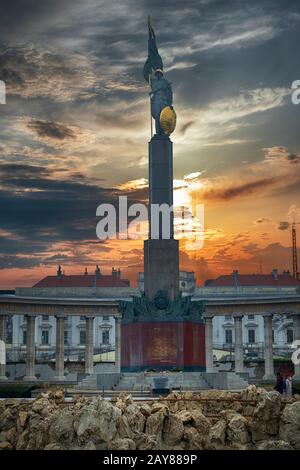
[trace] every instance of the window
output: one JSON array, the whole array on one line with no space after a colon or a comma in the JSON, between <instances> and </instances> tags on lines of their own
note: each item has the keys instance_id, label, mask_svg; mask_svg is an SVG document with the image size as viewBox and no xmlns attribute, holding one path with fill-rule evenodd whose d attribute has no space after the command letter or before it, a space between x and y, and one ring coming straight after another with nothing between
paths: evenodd
<instances>
[{"instance_id":1,"label":"window","mask_svg":"<svg viewBox=\"0 0 300 470\"><path fill-rule=\"evenodd\" d=\"M102 333L102 343L106 345L109 344L109 332L108 330L104 330Z\"/></svg>"},{"instance_id":2,"label":"window","mask_svg":"<svg viewBox=\"0 0 300 470\"><path fill-rule=\"evenodd\" d=\"M226 331L225 329L225 340L226 344L232 344L232 330L227 329Z\"/></svg>"},{"instance_id":3,"label":"window","mask_svg":"<svg viewBox=\"0 0 300 470\"><path fill-rule=\"evenodd\" d=\"M42 346L43 345L48 345L49 343L49 331L47 330L42 330L41 339Z\"/></svg>"},{"instance_id":4,"label":"window","mask_svg":"<svg viewBox=\"0 0 300 470\"><path fill-rule=\"evenodd\" d=\"M109 322L110 320L110 316L102 316L102 321L105 322Z\"/></svg>"},{"instance_id":5,"label":"window","mask_svg":"<svg viewBox=\"0 0 300 470\"><path fill-rule=\"evenodd\" d=\"M251 344L252 344L256 342L255 334L255 330L253 329L249 329L248 332L248 343Z\"/></svg>"},{"instance_id":6,"label":"window","mask_svg":"<svg viewBox=\"0 0 300 470\"><path fill-rule=\"evenodd\" d=\"M225 321L231 321L232 320L232 316L230 315L225 315Z\"/></svg>"},{"instance_id":7,"label":"window","mask_svg":"<svg viewBox=\"0 0 300 470\"><path fill-rule=\"evenodd\" d=\"M27 344L27 330L23 330L23 343L24 345Z\"/></svg>"},{"instance_id":8,"label":"window","mask_svg":"<svg viewBox=\"0 0 300 470\"><path fill-rule=\"evenodd\" d=\"M80 339L79 337L80 341L79 340L80 344L81 345L85 344L86 340L86 334L85 330L81 330L80 333Z\"/></svg>"},{"instance_id":9,"label":"window","mask_svg":"<svg viewBox=\"0 0 300 470\"><path fill-rule=\"evenodd\" d=\"M81 322L85 322L85 316L80 316L80 320Z\"/></svg>"},{"instance_id":10,"label":"window","mask_svg":"<svg viewBox=\"0 0 300 470\"><path fill-rule=\"evenodd\" d=\"M64 331L64 345L68 345L68 331Z\"/></svg>"},{"instance_id":11,"label":"window","mask_svg":"<svg viewBox=\"0 0 300 470\"><path fill-rule=\"evenodd\" d=\"M252 314L250 315L248 315L248 320L254 320L255 318L256 317Z\"/></svg>"},{"instance_id":12,"label":"window","mask_svg":"<svg viewBox=\"0 0 300 470\"><path fill-rule=\"evenodd\" d=\"M293 331L292 329L288 329L286 330L287 344L289 344L293 343L294 337L293 339L294 334L293 336Z\"/></svg>"},{"instance_id":13,"label":"window","mask_svg":"<svg viewBox=\"0 0 300 470\"><path fill-rule=\"evenodd\" d=\"M44 322L49 321L49 315L43 315L42 317L42 321L46 321Z\"/></svg>"},{"instance_id":14,"label":"window","mask_svg":"<svg viewBox=\"0 0 300 470\"><path fill-rule=\"evenodd\" d=\"M275 333L273 328L272 330L272 342L274 345L275 341Z\"/></svg>"}]
</instances>

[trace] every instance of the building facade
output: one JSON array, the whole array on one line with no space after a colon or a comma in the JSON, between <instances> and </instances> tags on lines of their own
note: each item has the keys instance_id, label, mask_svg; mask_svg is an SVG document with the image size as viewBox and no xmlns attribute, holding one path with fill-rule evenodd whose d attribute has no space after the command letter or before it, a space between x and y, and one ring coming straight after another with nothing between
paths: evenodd
<instances>
[{"instance_id":1,"label":"building facade","mask_svg":"<svg viewBox=\"0 0 300 470\"><path fill-rule=\"evenodd\" d=\"M130 287L130 281L121 278L121 271L112 267L112 275L102 275L99 266L97 266L94 274L88 274L87 269L83 275L65 275L59 265L56 276L47 276L41 280L32 287L33 296L35 296L37 291L41 291L44 297L52 297L58 293L60 297L69 297L68 293L72 288L77 290L90 288L93 294L93 289L101 288L105 289L117 288L122 289ZM64 321L64 344L65 354L68 359L76 361L84 358L86 339L86 324L84 316L68 316ZM36 356L37 360L50 360L55 356L56 334L56 321L54 316L41 315L36 317L35 326L35 342ZM27 323L25 315L15 315L10 319L6 329L7 333L7 342L10 346L8 350L9 358L13 361L18 361L23 359L26 353L27 331ZM93 328L94 355L115 350L115 322L114 317L106 316L99 316L95 317Z\"/></svg>"},{"instance_id":2,"label":"building facade","mask_svg":"<svg viewBox=\"0 0 300 470\"><path fill-rule=\"evenodd\" d=\"M239 274L236 270L230 275L222 275L215 279L205 281L204 287L196 287L194 294L195 298L209 296L212 298L240 295L250 296L273 295L292 294L300 291L300 282L293 278L289 271L285 271L281 274L275 269L269 274L259 274L247 275ZM257 315L247 315L242 318L242 330L243 342L246 356L262 355L264 346L264 317ZM294 338L293 320L285 315L277 315L274 313L272 321L272 335L274 352L280 355L290 351ZM224 316L216 316L213 320L213 343L215 349L224 349L229 351L233 350L235 342L235 337L234 318L230 315Z\"/></svg>"}]
</instances>

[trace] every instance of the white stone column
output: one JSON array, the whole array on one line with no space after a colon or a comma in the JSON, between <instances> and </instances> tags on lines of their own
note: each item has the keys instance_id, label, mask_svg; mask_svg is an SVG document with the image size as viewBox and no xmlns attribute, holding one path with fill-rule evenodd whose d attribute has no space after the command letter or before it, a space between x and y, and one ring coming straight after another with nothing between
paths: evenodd
<instances>
[{"instance_id":1,"label":"white stone column","mask_svg":"<svg viewBox=\"0 0 300 470\"><path fill-rule=\"evenodd\" d=\"M35 316L31 315L26 315L27 323L27 332L26 355L26 374L23 379L25 381L32 381L36 380L35 371Z\"/></svg>"},{"instance_id":2,"label":"white stone column","mask_svg":"<svg viewBox=\"0 0 300 470\"><path fill-rule=\"evenodd\" d=\"M213 372L213 317L205 317L205 348L206 368L206 372L211 373Z\"/></svg>"},{"instance_id":3,"label":"white stone column","mask_svg":"<svg viewBox=\"0 0 300 470\"><path fill-rule=\"evenodd\" d=\"M89 375L92 375L94 371L93 363L94 341L94 317L86 317L86 334L85 355L85 373Z\"/></svg>"},{"instance_id":4,"label":"white stone column","mask_svg":"<svg viewBox=\"0 0 300 470\"><path fill-rule=\"evenodd\" d=\"M64 316L58 316L60 315L56 316L56 358L55 375L54 380L60 381L64 381L65 380L64 371Z\"/></svg>"},{"instance_id":5,"label":"white stone column","mask_svg":"<svg viewBox=\"0 0 300 470\"><path fill-rule=\"evenodd\" d=\"M3 362L4 363L0 363L0 381L4 381L7 380L6 371L6 325L7 315L0 315L0 340L3 341L4 345L2 344L3 351L2 352L3 358L2 356Z\"/></svg>"},{"instance_id":6,"label":"white stone column","mask_svg":"<svg viewBox=\"0 0 300 470\"><path fill-rule=\"evenodd\" d=\"M265 370L264 379L269 379L274 380L274 375L273 352L273 348L272 325L272 314L263 314L264 322L264 350Z\"/></svg>"},{"instance_id":7,"label":"white stone column","mask_svg":"<svg viewBox=\"0 0 300 470\"><path fill-rule=\"evenodd\" d=\"M117 373L120 373L121 369L121 319L116 317L115 318L115 369Z\"/></svg>"},{"instance_id":8,"label":"white stone column","mask_svg":"<svg viewBox=\"0 0 300 470\"><path fill-rule=\"evenodd\" d=\"M243 315L238 315L240 316L234 316L235 336L235 372L238 373L242 373L244 370L244 366L243 362L244 358L243 349L243 338L242 321Z\"/></svg>"},{"instance_id":9,"label":"white stone column","mask_svg":"<svg viewBox=\"0 0 300 470\"><path fill-rule=\"evenodd\" d=\"M296 315L293 315L293 319L294 341L300 341L300 313ZM294 376L293 378L297 380L300 380L300 364L294 364ZM299 353L297 356L298 360L300 357ZM297 345L297 349L299 349L299 345Z\"/></svg>"}]
</instances>

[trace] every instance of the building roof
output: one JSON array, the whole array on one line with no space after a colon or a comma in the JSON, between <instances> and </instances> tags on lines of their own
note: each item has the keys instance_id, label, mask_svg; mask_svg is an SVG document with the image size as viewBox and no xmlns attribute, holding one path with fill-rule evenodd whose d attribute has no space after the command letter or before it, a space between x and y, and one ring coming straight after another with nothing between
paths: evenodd
<instances>
[{"instance_id":1,"label":"building roof","mask_svg":"<svg viewBox=\"0 0 300 470\"><path fill-rule=\"evenodd\" d=\"M129 280L121 279L113 275L101 275L97 276L89 274L77 275L66 275L62 274L61 276L47 276L35 284L33 287L99 287L127 287L130 285Z\"/></svg>"},{"instance_id":2,"label":"building roof","mask_svg":"<svg viewBox=\"0 0 300 470\"><path fill-rule=\"evenodd\" d=\"M290 272L285 272L280 275L275 269L272 273L268 274L239 274L236 270L232 274L226 275L222 275L215 279L212 279L205 281L205 287L224 287L247 286L252 286L281 287L300 287L300 282L291 276Z\"/></svg>"}]
</instances>

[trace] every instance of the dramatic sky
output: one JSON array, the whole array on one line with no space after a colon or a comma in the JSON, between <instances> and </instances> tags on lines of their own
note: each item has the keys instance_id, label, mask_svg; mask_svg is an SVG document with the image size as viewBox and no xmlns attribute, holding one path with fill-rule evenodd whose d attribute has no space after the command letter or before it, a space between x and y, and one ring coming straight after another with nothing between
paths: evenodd
<instances>
[{"instance_id":1,"label":"dramatic sky","mask_svg":"<svg viewBox=\"0 0 300 470\"><path fill-rule=\"evenodd\" d=\"M104 243L96 238L96 207L103 202L117 202L119 195L127 195L131 202L147 201L147 143L149 139L149 90L142 77L142 67L147 54L146 17L151 14L167 77L173 83L174 103L178 118L177 128L172 137L174 148L175 201L181 204L187 201L205 204L205 243L202 249L190 250L184 242L181 247L181 268L195 271L199 285L205 279L237 269L241 272L269 272L272 268L291 269L291 240L290 225L294 215L300 222L300 144L299 129L300 107L291 103L291 83L300 78L299 52L300 34L300 6L298 0L248 1L186 0L135 0L110 1L94 0L1 0L0 31L0 77L7 86L7 103L0 108L0 289L31 285L44 275L54 273L59 262L67 273L81 273L86 265L92 273L97 262L104 273L110 272L112 266L121 268L124 276L134 280L143 263L142 240L112 240Z\"/></svg>"}]
</instances>

